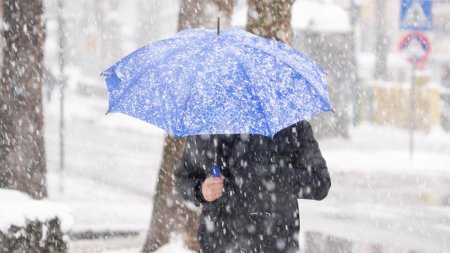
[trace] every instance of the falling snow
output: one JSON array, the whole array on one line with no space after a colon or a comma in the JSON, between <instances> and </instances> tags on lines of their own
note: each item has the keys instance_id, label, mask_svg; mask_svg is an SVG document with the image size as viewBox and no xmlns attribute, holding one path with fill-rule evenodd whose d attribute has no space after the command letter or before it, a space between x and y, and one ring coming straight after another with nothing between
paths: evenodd
<instances>
[{"instance_id":1,"label":"falling snow","mask_svg":"<svg viewBox=\"0 0 450 253\"><path fill-rule=\"evenodd\" d=\"M233 173L232 190L221 196L224 211L219 218L211 216L204 221L207 232L229 237L229 227L260 240L291 227L300 228L297 233L274 240L269 247L283 251L294 241L299 243L301 252L392 252L450 252L450 41L450 4L445 1L433 1L433 29L423 33L430 38L432 50L425 64L416 71L407 59L407 53L422 53L420 44L412 50L399 51L398 42L408 32L399 29L400 1L374 0L298 0L293 3L290 22L293 37L290 45L302 53L298 53L287 46L246 33L247 22L258 18L258 10L248 8L246 0L236 0L231 10L205 0L132 0L64 1L62 10L58 8L58 0L44 0L42 22L20 26L6 22L8 15L3 14L0 71L2 78L0 93L0 167L0 186L13 190L0 189L0 233L6 233L11 226L24 226L31 220L47 221L58 216L69 243L69 252L137 253L142 251L152 216L166 132L176 136L214 132L227 134L253 132L262 135L240 134L232 143L220 145L221 149L228 149L233 159L220 161ZM305 117L310 122L328 170L327 174L311 164L296 163L293 152L280 157L272 155L303 147L305 142L275 134ZM197 145L211 141L211 136L203 135L195 143L190 139L186 148L194 157L192 161L208 175L216 158L217 148L202 152ZM157 252L194 252L186 248L184 235L174 234ZM325 185L328 172L332 186L323 201L306 201ZM11 30L33 40L25 46L17 41L8 45L8 34ZM198 22L177 23L184 2L190 6L182 11L197 16ZM265 24L272 24L279 6L272 5L261 20ZM281 29L288 23L276 28L275 37L282 38L290 34ZM173 208L179 207L180 201L165 197L164 202ZM302 135L302 128L294 127L287 131L289 136ZM192 26L201 28L190 32L177 33L178 28ZM287 206L286 214L275 217L271 211ZM248 245L249 240L238 236L233 245ZM223 26L218 37L215 29L218 16ZM195 202L188 202L187 209L199 213ZM99 74L106 69L104 76L110 79L107 87ZM169 228L174 219L160 221ZM179 114L186 107L195 108L189 113ZM126 116L109 112L121 111L134 117ZM130 54L138 57L118 61ZM412 82L416 82L415 93L411 93ZM42 48L28 50L42 42ZM287 198L295 193L298 201ZM40 23L46 34L38 32ZM297 183L310 180L304 187ZM134 85L137 79L146 85ZM3 50L9 46L13 55ZM61 24L62 38L57 32Z\"/></svg>"}]
</instances>

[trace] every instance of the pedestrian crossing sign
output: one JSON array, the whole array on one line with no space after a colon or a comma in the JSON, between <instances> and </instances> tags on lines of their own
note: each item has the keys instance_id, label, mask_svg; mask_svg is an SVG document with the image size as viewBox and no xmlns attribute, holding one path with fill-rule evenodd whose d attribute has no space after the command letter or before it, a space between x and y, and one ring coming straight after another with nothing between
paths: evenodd
<instances>
[{"instance_id":1,"label":"pedestrian crossing sign","mask_svg":"<svg viewBox=\"0 0 450 253\"><path fill-rule=\"evenodd\" d=\"M400 29L405 30L413 30L417 31L432 30L432 0L402 0L401 6L400 25Z\"/></svg>"}]
</instances>

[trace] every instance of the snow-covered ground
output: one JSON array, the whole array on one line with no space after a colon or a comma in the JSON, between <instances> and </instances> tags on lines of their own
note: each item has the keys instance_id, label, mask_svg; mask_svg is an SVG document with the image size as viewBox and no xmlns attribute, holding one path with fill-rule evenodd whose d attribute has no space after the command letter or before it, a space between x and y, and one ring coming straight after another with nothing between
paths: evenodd
<instances>
[{"instance_id":1,"label":"snow-covered ground","mask_svg":"<svg viewBox=\"0 0 450 253\"><path fill-rule=\"evenodd\" d=\"M414 134L414 147L413 158L410 157L409 146L410 137L408 130L388 127L379 127L367 124L364 124L351 130L351 140L343 140L338 138L322 140L319 142L322 148L323 153L330 166L333 171L370 171L398 173L439 173L450 174L450 134L444 132L441 128L434 129L429 132L417 131Z\"/></svg>"},{"instance_id":2,"label":"snow-covered ground","mask_svg":"<svg viewBox=\"0 0 450 253\"><path fill-rule=\"evenodd\" d=\"M116 238L109 240L103 240L101 244L97 241L79 241L71 243L71 248L70 253L88 253L92 252L111 253L140 253L145 239L143 236L132 238ZM175 238L172 242L160 248L156 253L195 253L187 249L182 245L181 239Z\"/></svg>"},{"instance_id":3,"label":"snow-covered ground","mask_svg":"<svg viewBox=\"0 0 450 253\"><path fill-rule=\"evenodd\" d=\"M307 231L314 231L352 241L426 252L450 252L450 205L450 135L437 128L428 133L418 131L415 135L415 147L414 158L410 159L408 150L409 136L406 130L364 124L352 129L350 140L338 138L319 140L320 146L329 166L333 184L328 198L320 202L300 200L301 212L302 242ZM58 102L55 95L45 108L46 115L45 138L49 174L48 179L50 199L70 206L75 217L73 232L92 231L135 231L141 235L134 238L90 241L74 241L71 245L71 252L99 252L118 253L139 252L150 220L152 205L152 196L155 186L161 156L164 133L150 125L128 117L115 114L105 115L107 104L106 95L89 97L77 95L77 91L71 90L66 93L65 149L66 161L63 177L60 177L59 163ZM159 252L182 252L182 245L176 240ZM59 190L62 181L64 190ZM99 86L104 84L99 78Z\"/></svg>"},{"instance_id":4,"label":"snow-covered ground","mask_svg":"<svg viewBox=\"0 0 450 253\"><path fill-rule=\"evenodd\" d=\"M139 232L144 231L148 228L152 207L152 201L151 197L128 190L84 176L71 175L67 175L64 180L64 191L59 191L59 183L60 177L53 172L48 173L48 183L50 198L54 201L63 203L70 207L71 212L74 216L74 223L71 231L77 233L86 231L101 232L111 231L124 232Z\"/></svg>"}]
</instances>

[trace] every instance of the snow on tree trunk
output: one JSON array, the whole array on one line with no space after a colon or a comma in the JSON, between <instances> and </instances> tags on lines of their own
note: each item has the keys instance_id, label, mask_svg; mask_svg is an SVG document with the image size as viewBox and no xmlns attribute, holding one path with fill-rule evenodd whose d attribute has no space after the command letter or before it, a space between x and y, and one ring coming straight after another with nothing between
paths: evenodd
<instances>
[{"instance_id":1,"label":"snow on tree trunk","mask_svg":"<svg viewBox=\"0 0 450 253\"><path fill-rule=\"evenodd\" d=\"M295 0L248 0L248 21L246 29L250 32L259 36L283 42L287 44L291 44L293 36L293 33L291 25L291 14L292 6Z\"/></svg>"},{"instance_id":2,"label":"snow on tree trunk","mask_svg":"<svg viewBox=\"0 0 450 253\"><path fill-rule=\"evenodd\" d=\"M43 49L45 37L45 27L42 19L43 9L43 0L29 1L3 0L4 33L5 45L3 53L3 61L2 76L0 83L0 187L20 190L29 194L35 198L42 198L47 196L45 175L46 169L43 130L42 82L43 70Z\"/></svg>"},{"instance_id":3,"label":"snow on tree trunk","mask_svg":"<svg viewBox=\"0 0 450 253\"><path fill-rule=\"evenodd\" d=\"M180 161L184 151L185 139L175 139L167 135L165 140L162 165L159 174L157 187L153 202L153 213L143 252L153 252L170 241L172 234L179 234L183 239L186 246L190 249L196 251L200 250L196 238L198 226L199 210L190 209L186 206L184 201L175 189L174 172ZM231 23L231 16L233 8L233 0L216 0L212 1L204 0L182 0L180 4L180 8L178 24L178 30L182 30L186 28L196 28L200 27L212 29L215 29L217 24L217 17L221 17L221 27L228 27Z\"/></svg>"}]
</instances>

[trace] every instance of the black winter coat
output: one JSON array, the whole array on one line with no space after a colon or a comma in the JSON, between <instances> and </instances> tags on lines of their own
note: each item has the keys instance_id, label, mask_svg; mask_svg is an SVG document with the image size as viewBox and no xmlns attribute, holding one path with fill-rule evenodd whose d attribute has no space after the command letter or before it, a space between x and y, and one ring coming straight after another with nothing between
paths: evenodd
<instances>
[{"instance_id":1,"label":"black winter coat","mask_svg":"<svg viewBox=\"0 0 450 253\"><path fill-rule=\"evenodd\" d=\"M181 195L186 199L203 206L198 234L198 238L201 246L201 252L295 252L299 250L298 241L299 223L298 198L321 200L327 196L331 183L326 163L321 154L318 144L314 138L310 124L306 121L302 121L279 132L272 138L259 135L213 135L188 137L186 146L182 161L176 171L176 186ZM222 174L225 178L224 185L224 193L221 198L212 202L208 202L203 199L201 192L201 183L210 175L216 152L219 164L222 168ZM213 142L219 143L217 149Z\"/></svg>"}]
</instances>

